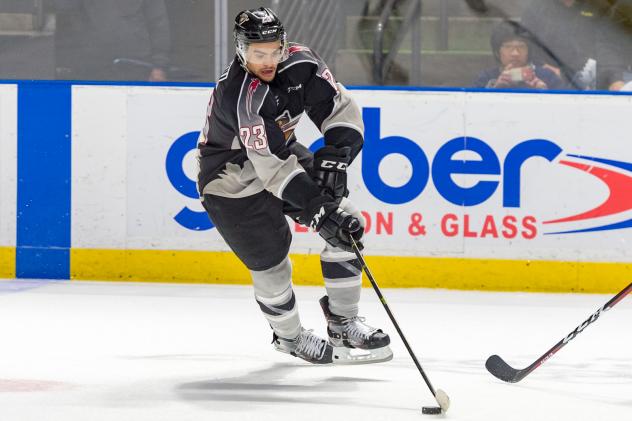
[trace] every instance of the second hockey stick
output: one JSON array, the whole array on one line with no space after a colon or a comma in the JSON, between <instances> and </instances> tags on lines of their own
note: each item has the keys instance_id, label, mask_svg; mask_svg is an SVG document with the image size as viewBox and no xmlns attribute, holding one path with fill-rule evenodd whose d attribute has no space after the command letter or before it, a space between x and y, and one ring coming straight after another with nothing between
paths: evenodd
<instances>
[{"instance_id":1,"label":"second hockey stick","mask_svg":"<svg viewBox=\"0 0 632 421\"><path fill-rule=\"evenodd\" d=\"M632 291L632 282L628 286L621 291L593 314L585 321L529 366L523 369L516 369L509 366L499 355L493 355L488 358L485 365L488 371L493 375L501 380L511 383L516 383L520 381L546 361L573 339L589 325L597 320L602 313L609 310L622 300Z\"/></svg>"},{"instance_id":2,"label":"second hockey stick","mask_svg":"<svg viewBox=\"0 0 632 421\"><path fill-rule=\"evenodd\" d=\"M421 411L425 414L439 414L447 412L450 405L450 401L448 396L443 390L434 388L405 337L379 288L364 259L354 239L351 236L352 246L353 250L378 297L411 357L429 389L439 405L438 407L423 407Z\"/></svg>"}]
</instances>

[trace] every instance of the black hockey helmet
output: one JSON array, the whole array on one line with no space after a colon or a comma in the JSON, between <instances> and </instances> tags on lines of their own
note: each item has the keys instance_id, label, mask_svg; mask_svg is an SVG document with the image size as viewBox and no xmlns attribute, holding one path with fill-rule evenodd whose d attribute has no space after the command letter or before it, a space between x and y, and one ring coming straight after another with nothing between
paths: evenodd
<instances>
[{"instance_id":1,"label":"black hockey helmet","mask_svg":"<svg viewBox=\"0 0 632 421\"><path fill-rule=\"evenodd\" d=\"M242 65L246 66L246 51L248 46L252 43L256 43L280 41L282 49L282 60L287 57L287 39L286 32L282 23L276 14L269 8L259 7L261 8L245 10L239 13L235 19L234 36L236 51L239 59Z\"/></svg>"}]
</instances>

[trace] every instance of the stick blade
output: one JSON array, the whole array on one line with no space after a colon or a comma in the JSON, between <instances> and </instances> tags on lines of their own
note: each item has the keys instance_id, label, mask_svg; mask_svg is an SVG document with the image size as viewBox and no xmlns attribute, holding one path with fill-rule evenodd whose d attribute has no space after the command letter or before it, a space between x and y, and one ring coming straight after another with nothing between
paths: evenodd
<instances>
[{"instance_id":1,"label":"stick blade","mask_svg":"<svg viewBox=\"0 0 632 421\"><path fill-rule=\"evenodd\" d=\"M450 399L447 394L442 390L437 388L435 396L437 402L444 413L447 412L450 406Z\"/></svg>"},{"instance_id":2,"label":"stick blade","mask_svg":"<svg viewBox=\"0 0 632 421\"><path fill-rule=\"evenodd\" d=\"M485 365L487 369L492 375L501 380L507 382L511 383L515 383L521 380L522 378L520 371L513 368L506 363L500 356L496 355L492 355L486 361Z\"/></svg>"}]
</instances>

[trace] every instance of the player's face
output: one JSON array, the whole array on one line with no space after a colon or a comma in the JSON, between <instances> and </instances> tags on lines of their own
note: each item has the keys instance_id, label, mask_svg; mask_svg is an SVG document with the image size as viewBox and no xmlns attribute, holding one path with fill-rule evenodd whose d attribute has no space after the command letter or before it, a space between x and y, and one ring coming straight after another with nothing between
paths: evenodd
<instances>
[{"instance_id":1,"label":"player's face","mask_svg":"<svg viewBox=\"0 0 632 421\"><path fill-rule=\"evenodd\" d=\"M509 64L513 68L525 66L528 61L528 46L523 40L512 40L503 43L500 48L500 60L505 69Z\"/></svg>"},{"instance_id":2,"label":"player's face","mask_svg":"<svg viewBox=\"0 0 632 421\"><path fill-rule=\"evenodd\" d=\"M260 79L266 82L269 82L273 80L275 76L278 63L281 61L283 54L283 48L280 41L272 41L274 42L258 43L249 44L246 54L246 61L248 70Z\"/></svg>"}]
</instances>

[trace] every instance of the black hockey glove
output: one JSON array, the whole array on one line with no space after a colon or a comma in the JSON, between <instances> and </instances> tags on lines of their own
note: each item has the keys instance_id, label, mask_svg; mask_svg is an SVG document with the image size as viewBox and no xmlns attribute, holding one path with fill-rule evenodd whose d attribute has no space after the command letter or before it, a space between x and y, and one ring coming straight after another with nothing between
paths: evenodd
<instances>
[{"instance_id":1,"label":"black hockey glove","mask_svg":"<svg viewBox=\"0 0 632 421\"><path fill-rule=\"evenodd\" d=\"M347 197L349 193L347 186L347 175L346 171L351 159L351 148L347 147L337 148L333 146L326 146L315 152L314 157L313 177L318 186L323 194L327 194L333 196L337 201L343 197Z\"/></svg>"},{"instance_id":2,"label":"black hockey glove","mask_svg":"<svg viewBox=\"0 0 632 421\"><path fill-rule=\"evenodd\" d=\"M351 238L353 238L361 251L363 247L361 240L364 230L359 220L339 207L329 196L319 196L311 201L307 211L309 215L310 226L313 230L318 232L323 239L332 246L336 247L348 252L353 252Z\"/></svg>"}]
</instances>

